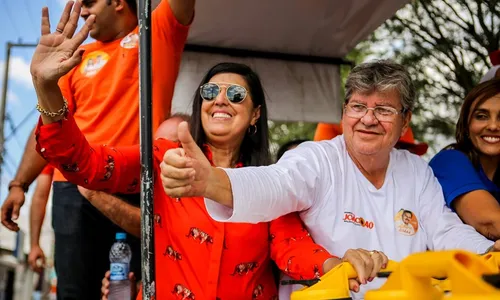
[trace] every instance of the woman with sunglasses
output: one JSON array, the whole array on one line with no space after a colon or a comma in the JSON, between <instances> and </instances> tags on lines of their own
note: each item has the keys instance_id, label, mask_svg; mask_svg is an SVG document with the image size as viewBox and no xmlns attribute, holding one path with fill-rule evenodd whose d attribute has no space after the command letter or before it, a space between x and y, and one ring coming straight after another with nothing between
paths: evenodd
<instances>
[{"instance_id":1,"label":"woman with sunglasses","mask_svg":"<svg viewBox=\"0 0 500 300\"><path fill-rule=\"evenodd\" d=\"M304 228L297 214L290 214L272 222L253 224L226 224L217 222L209 217L202 197L172 198L165 194L160 178L161 168L168 168L162 161L165 150L175 148L182 152L178 143L158 138L154 143L155 174L154 193L156 299L277 299L277 289L270 262L271 256L283 271L295 278L311 279L319 276L340 262L321 247L313 243L308 232ZM193 102L193 113L190 124L193 136L213 166L230 168L265 165L271 163L268 141L267 112L264 93L258 76L248 67L242 64L222 63L211 68L205 76ZM138 146L120 148L104 145L91 147L80 131L66 105L57 85L57 79L64 74L63 68L52 69L49 75L46 67L42 69L40 61L57 67L61 62L54 53L62 50L57 48L45 49L42 53L37 47L31 68L38 97L41 120L36 132L38 152L48 161L61 171L68 180L86 188L114 193L133 193L139 191L140 169L140 154Z\"/></svg>"}]
</instances>

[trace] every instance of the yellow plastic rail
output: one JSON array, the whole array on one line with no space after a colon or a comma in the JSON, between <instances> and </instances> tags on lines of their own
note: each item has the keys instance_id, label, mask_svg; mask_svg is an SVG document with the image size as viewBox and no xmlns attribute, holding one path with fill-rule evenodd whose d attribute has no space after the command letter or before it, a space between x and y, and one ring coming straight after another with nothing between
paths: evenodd
<instances>
[{"instance_id":1,"label":"yellow plastic rail","mask_svg":"<svg viewBox=\"0 0 500 300\"><path fill-rule=\"evenodd\" d=\"M499 274L500 268L500 253L491 253L482 257L466 251L445 251L433 252L429 251L420 253L412 254L399 263L390 260L387 269L380 270L391 274L384 285L380 289L369 291L365 294L365 300L449 300L500 300L500 289L496 288L485 280L485 276ZM358 276L350 263L341 263L322 277L319 282L310 287L306 287L292 293L291 300L302 300L351 299L347 281ZM446 278L446 280L438 280L434 278Z\"/></svg>"}]
</instances>

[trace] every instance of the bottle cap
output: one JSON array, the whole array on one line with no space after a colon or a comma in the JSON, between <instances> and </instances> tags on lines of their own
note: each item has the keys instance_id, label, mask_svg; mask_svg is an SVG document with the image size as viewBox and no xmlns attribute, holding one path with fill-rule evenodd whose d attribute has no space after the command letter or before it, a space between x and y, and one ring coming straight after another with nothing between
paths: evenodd
<instances>
[{"instance_id":1,"label":"bottle cap","mask_svg":"<svg viewBox=\"0 0 500 300\"><path fill-rule=\"evenodd\" d=\"M119 233L116 233L116 240L126 240L126 233L121 232L117 232Z\"/></svg>"}]
</instances>

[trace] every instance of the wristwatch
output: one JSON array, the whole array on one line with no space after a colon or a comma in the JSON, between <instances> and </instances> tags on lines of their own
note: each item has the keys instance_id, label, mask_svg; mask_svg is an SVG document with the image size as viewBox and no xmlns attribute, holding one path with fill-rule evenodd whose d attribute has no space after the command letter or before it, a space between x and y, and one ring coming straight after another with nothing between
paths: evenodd
<instances>
[{"instance_id":1,"label":"wristwatch","mask_svg":"<svg viewBox=\"0 0 500 300\"><path fill-rule=\"evenodd\" d=\"M13 187L18 187L22 189L26 194L27 190L28 192L29 186L27 183L23 183L19 181L15 180L13 180L9 183L8 188L9 192Z\"/></svg>"}]
</instances>

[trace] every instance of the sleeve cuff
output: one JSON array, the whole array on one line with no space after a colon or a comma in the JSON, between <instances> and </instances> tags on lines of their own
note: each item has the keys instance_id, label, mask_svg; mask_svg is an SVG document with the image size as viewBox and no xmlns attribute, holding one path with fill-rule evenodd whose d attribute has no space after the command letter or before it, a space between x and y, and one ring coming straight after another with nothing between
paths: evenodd
<instances>
[{"instance_id":1,"label":"sleeve cuff","mask_svg":"<svg viewBox=\"0 0 500 300\"><path fill-rule=\"evenodd\" d=\"M204 198L206 208L208 213L213 220L220 222L226 222L230 221L233 215L234 210L215 201L208 198Z\"/></svg>"},{"instance_id":2,"label":"sleeve cuff","mask_svg":"<svg viewBox=\"0 0 500 300\"><path fill-rule=\"evenodd\" d=\"M232 191L233 201L233 208L229 208L205 197L205 205L210 216L215 220L221 222L244 223L256 224L262 222L267 222L273 220L266 215L264 210L261 205L258 205L259 193L257 192L251 192L252 188L248 184L245 174L241 174L242 169L220 168L225 172L229 179ZM250 194L256 197L251 201L247 201Z\"/></svg>"},{"instance_id":3,"label":"sleeve cuff","mask_svg":"<svg viewBox=\"0 0 500 300\"><path fill-rule=\"evenodd\" d=\"M473 184L468 184L457 189L447 195L445 195L446 205L447 203L448 207L452 208L452 204L455 199L464 194L472 191L479 190L485 190L485 188L484 184L478 183L471 183Z\"/></svg>"},{"instance_id":4,"label":"sleeve cuff","mask_svg":"<svg viewBox=\"0 0 500 300\"><path fill-rule=\"evenodd\" d=\"M238 177L232 176L235 169L225 168L220 168L225 172L229 179L232 191L233 201L233 208L230 208L208 198L205 198L205 204L208 212L211 217L215 220L219 222L239 222L252 223L248 220L251 215L243 213L249 210L238 200L240 199L238 195L242 193L244 194L244 186L241 186L238 182Z\"/></svg>"},{"instance_id":5,"label":"sleeve cuff","mask_svg":"<svg viewBox=\"0 0 500 300\"><path fill-rule=\"evenodd\" d=\"M495 243L495 242L488 240L485 241L480 243L477 248L477 253L481 255L486 254L492 248Z\"/></svg>"},{"instance_id":6,"label":"sleeve cuff","mask_svg":"<svg viewBox=\"0 0 500 300\"><path fill-rule=\"evenodd\" d=\"M332 258L339 259L338 257L330 255L329 253L325 252L320 252L318 256L317 254L318 257L315 257L314 265L315 264L316 264L321 267L319 269L320 276L322 276L325 274L324 271L324 264L328 258L329 259Z\"/></svg>"},{"instance_id":7,"label":"sleeve cuff","mask_svg":"<svg viewBox=\"0 0 500 300\"><path fill-rule=\"evenodd\" d=\"M37 142L36 147L37 152L44 158L57 156L60 153L61 149L66 149L68 144L70 145L74 143L72 139L68 139L68 137L75 137L74 132L80 132L71 113L68 113L66 118L56 122L48 124L43 124L40 116L35 132L35 137Z\"/></svg>"},{"instance_id":8,"label":"sleeve cuff","mask_svg":"<svg viewBox=\"0 0 500 300\"><path fill-rule=\"evenodd\" d=\"M208 198L204 198L206 208L208 213L213 220L220 222L231 222L234 218L235 214L238 210L237 208L238 202L235 196L235 189L237 189L237 184L234 183L230 175L231 169L220 168L225 172L229 179L233 195L233 208L228 207Z\"/></svg>"}]
</instances>

